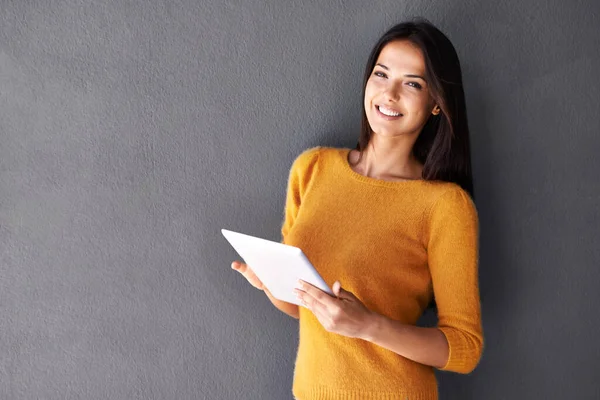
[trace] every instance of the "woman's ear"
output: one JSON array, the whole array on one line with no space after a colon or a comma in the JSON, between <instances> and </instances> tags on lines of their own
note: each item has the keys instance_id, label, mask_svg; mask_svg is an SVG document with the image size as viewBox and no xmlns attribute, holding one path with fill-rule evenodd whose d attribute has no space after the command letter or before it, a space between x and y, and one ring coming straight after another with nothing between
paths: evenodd
<instances>
[{"instance_id":1,"label":"woman's ear","mask_svg":"<svg viewBox=\"0 0 600 400\"><path fill-rule=\"evenodd\" d=\"M440 112L441 111L438 105L437 105L433 108L432 113L432 114L437 116Z\"/></svg>"}]
</instances>

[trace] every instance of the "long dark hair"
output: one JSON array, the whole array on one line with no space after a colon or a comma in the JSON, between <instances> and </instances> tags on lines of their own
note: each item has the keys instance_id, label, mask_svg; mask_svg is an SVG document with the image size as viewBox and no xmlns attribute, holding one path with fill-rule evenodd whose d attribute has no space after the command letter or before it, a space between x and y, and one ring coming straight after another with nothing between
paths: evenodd
<instances>
[{"instance_id":1,"label":"long dark hair","mask_svg":"<svg viewBox=\"0 0 600 400\"><path fill-rule=\"evenodd\" d=\"M456 183L473 197L473 187L470 155L469 132L460 65L456 51L449 39L438 29L425 19L417 19L412 21L401 23L388 30L378 41L373 48L367 62L363 85L363 100L367 83L381 51L387 43L399 40L408 40L420 48L425 60L427 82L432 98L442 111L437 115L431 115L419 135L413 147L413 154L424 166L422 176L424 180L437 180ZM369 124L363 106L361 130L357 148L362 153L367 147L373 132Z\"/></svg>"}]
</instances>

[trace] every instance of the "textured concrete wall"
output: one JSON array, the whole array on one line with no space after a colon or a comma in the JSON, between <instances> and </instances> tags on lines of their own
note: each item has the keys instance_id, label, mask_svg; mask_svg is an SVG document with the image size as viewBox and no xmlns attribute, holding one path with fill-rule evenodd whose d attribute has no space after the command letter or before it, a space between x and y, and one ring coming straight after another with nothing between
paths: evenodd
<instances>
[{"instance_id":1,"label":"textured concrete wall","mask_svg":"<svg viewBox=\"0 0 600 400\"><path fill-rule=\"evenodd\" d=\"M83 1L0 1L0 399L289 399L298 327L228 268L235 254L218 232L222 226L278 240L288 168L299 151L316 144L351 146L357 141L362 69L375 38L392 24L413 16L423 15L442 28L455 43L462 61L472 136L476 196L481 219L481 287L487 348L480 366L471 376L440 374L441 399L584 399L600 397L597 368L600 353L599 330L600 234L599 132L600 6L595 1L357 1Z\"/></svg>"}]
</instances>

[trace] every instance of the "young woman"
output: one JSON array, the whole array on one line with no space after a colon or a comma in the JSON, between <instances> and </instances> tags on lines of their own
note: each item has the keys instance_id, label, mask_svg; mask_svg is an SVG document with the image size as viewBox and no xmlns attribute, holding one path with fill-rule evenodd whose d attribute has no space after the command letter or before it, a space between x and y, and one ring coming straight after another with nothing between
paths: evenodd
<instances>
[{"instance_id":1,"label":"young woman","mask_svg":"<svg viewBox=\"0 0 600 400\"><path fill-rule=\"evenodd\" d=\"M397 25L382 36L373 49L367 64L364 81L364 106L360 138L356 150L318 147L305 151L294 161L290 173L282 234L284 243L300 247L334 290L334 297L305 282L298 283L297 295L305 307L275 300L246 265L234 261L232 267L243 274L253 286L263 290L277 308L300 321L300 337L292 390L296 399L438 399L434 368L462 373L472 372L481 357L483 344L478 283L478 217L472 198L472 182L469 152L469 136L459 60L453 46L446 36L427 21L418 20ZM433 328L414 326L434 298L438 314L438 326Z\"/></svg>"}]
</instances>

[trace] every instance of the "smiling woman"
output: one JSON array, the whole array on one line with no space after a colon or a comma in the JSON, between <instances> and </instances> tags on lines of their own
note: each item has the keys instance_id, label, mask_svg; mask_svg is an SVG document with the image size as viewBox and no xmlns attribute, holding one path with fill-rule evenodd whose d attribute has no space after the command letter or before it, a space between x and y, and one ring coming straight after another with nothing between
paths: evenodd
<instances>
[{"instance_id":1,"label":"smiling woman","mask_svg":"<svg viewBox=\"0 0 600 400\"><path fill-rule=\"evenodd\" d=\"M478 363L483 347L478 280L478 219L472 196L469 139L460 67L455 50L445 35L425 20L398 24L384 34L375 46L368 60L364 80L362 128L357 149L316 148L305 151L294 162L290 172L282 232L283 242L302 249L334 292L332 296L305 282L300 282L295 292L304 308L277 300L269 293L247 265L236 262L231 266L243 274L255 288L262 289L278 309L299 320L300 339L294 375L293 394L298 399L438 399L434 368L464 373L472 371ZM416 322L435 297L439 322L436 328L416 327Z\"/></svg>"}]
</instances>

